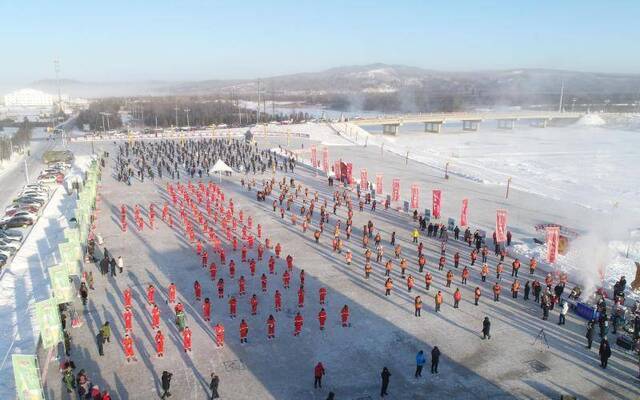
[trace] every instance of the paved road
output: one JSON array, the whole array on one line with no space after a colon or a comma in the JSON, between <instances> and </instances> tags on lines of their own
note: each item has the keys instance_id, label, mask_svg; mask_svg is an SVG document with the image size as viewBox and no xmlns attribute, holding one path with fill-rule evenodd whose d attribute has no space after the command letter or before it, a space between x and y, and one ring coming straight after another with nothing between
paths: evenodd
<instances>
[{"instance_id":1,"label":"paved road","mask_svg":"<svg viewBox=\"0 0 640 400\"><path fill-rule=\"evenodd\" d=\"M0 186L3 189L0 195L0 206L2 211L7 207L26 182L25 178L24 163L23 159L26 157L27 163L27 167L30 181L34 181L44 167L42 160L42 156L45 151L60 143L59 141L51 141L46 139L47 132L39 128L34 130L30 147L31 155L27 156L21 157L19 161L7 166L7 168L0 170Z\"/></svg>"}]
</instances>

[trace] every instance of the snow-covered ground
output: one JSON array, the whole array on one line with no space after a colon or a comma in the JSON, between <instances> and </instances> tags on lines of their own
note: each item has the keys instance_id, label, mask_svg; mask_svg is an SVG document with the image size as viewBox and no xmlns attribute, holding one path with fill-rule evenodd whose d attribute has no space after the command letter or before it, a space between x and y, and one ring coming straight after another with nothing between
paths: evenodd
<instances>
[{"instance_id":1,"label":"snow-covered ground","mask_svg":"<svg viewBox=\"0 0 640 400\"><path fill-rule=\"evenodd\" d=\"M352 143L383 146L385 150L404 156L443 171L447 162L449 173L483 184L505 186L511 177L511 188L534 195L532 201L538 196L569 205L576 215L587 209L601 216L600 220L584 221L583 226L569 227L580 230L581 236L572 243L572 251L560 257L555 267L580 275L589 276L583 283L596 286L600 270L604 270L606 284L610 284L624 274L630 282L635 275L634 260L640 260L640 238L629 233L640 228L640 133L635 130L640 117L629 115L605 119L597 115L589 115L571 126L562 127L534 128L521 124L512 130L498 130L492 121L484 123L478 132L463 132L459 124L447 124L440 134L423 132L423 124L407 124L402 126L397 136L381 135L381 127L362 128L351 124L335 123L330 125ZM517 242L514 251L526 257L535 256L542 261L546 256L546 247L538 245L531 238ZM332 142L324 134L311 129L309 136L329 146ZM588 264L593 271L584 271Z\"/></svg>"},{"instance_id":2,"label":"snow-covered ground","mask_svg":"<svg viewBox=\"0 0 640 400\"><path fill-rule=\"evenodd\" d=\"M521 190L586 207L604 211L618 208L640 213L640 174L632 173L640 161L640 133L617 129L610 129L588 124L578 124L567 127L552 127L544 129L522 126L512 130L499 130L489 126L483 126L475 133L462 132L458 126L447 127L441 134L424 133L420 124L408 124L401 127L399 136L373 135L369 138L369 144L385 145L385 149L404 155L409 151L409 157L437 168L444 168L449 162L449 171L488 184L505 185L510 177L512 187Z\"/></svg>"},{"instance_id":3,"label":"snow-covered ground","mask_svg":"<svg viewBox=\"0 0 640 400\"><path fill-rule=\"evenodd\" d=\"M35 315L35 303L49 298L51 293L48 268L57 264L60 259L58 244L64 242L64 230L69 227L68 220L74 215L75 201L74 196L67 196L62 186L57 186L51 198L40 217L34 225L10 264L3 269L0 275L0 318L3 322L0 328L0 394L0 398L10 398L4 395L15 392L13 373L10 356L14 353L29 354L36 354L36 347L40 337ZM74 160L74 169L85 171L90 163L90 156L80 156Z\"/></svg>"}]
</instances>

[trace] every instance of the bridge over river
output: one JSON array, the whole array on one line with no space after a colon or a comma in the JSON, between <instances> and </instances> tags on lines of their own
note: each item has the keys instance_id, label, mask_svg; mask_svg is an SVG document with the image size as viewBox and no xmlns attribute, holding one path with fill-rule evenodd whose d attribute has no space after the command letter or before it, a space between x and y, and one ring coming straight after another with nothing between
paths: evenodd
<instances>
[{"instance_id":1,"label":"bridge over river","mask_svg":"<svg viewBox=\"0 0 640 400\"><path fill-rule=\"evenodd\" d=\"M436 133L440 132L442 125L448 122L455 121L461 121L463 130L470 131L478 131L481 122L491 120L497 121L498 128L505 129L513 129L517 120L526 120L530 125L543 128L547 126L551 120L576 120L585 115L584 113L572 112L532 111L510 111L508 112L463 112L395 115L385 115L378 118L367 118L355 119L348 121L359 126L383 125L383 133L387 134L396 135L400 126L406 123L424 123L425 127L425 132L431 132Z\"/></svg>"}]
</instances>

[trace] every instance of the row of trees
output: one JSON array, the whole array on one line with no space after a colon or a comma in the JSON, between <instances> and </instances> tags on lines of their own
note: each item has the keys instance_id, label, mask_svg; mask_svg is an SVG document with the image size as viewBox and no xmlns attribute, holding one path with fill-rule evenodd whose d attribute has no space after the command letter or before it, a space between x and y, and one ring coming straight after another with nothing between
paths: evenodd
<instances>
[{"instance_id":1,"label":"row of trees","mask_svg":"<svg viewBox=\"0 0 640 400\"><path fill-rule=\"evenodd\" d=\"M31 138L32 126L26 118L20 125L17 131L11 136L2 136L0 139L0 161L9 160L16 151L22 152L29 145Z\"/></svg>"},{"instance_id":2,"label":"row of trees","mask_svg":"<svg viewBox=\"0 0 640 400\"><path fill-rule=\"evenodd\" d=\"M76 125L81 129L87 124L89 125L90 129L96 131L106 129L118 129L122 127L123 123L122 119L119 113L123 100L116 98L110 98L108 99L102 99L91 103L87 109L80 112L78 117L76 120Z\"/></svg>"}]
</instances>

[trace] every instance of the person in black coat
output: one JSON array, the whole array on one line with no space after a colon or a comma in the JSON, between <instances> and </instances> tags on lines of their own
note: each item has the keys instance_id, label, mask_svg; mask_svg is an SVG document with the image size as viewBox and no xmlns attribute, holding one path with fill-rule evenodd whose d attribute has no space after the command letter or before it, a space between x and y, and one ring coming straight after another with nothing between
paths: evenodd
<instances>
[{"instance_id":1,"label":"person in black coat","mask_svg":"<svg viewBox=\"0 0 640 400\"><path fill-rule=\"evenodd\" d=\"M433 374L437 374L438 373L438 369L439 359L441 353L437 346L434 346L431 353L431 358L432 356L431 363L431 373Z\"/></svg>"},{"instance_id":2,"label":"person in black coat","mask_svg":"<svg viewBox=\"0 0 640 400\"><path fill-rule=\"evenodd\" d=\"M587 347L587 348L591 350L594 333L594 321L592 320L588 322L587 326L586 337L588 342Z\"/></svg>"},{"instance_id":3,"label":"person in black coat","mask_svg":"<svg viewBox=\"0 0 640 400\"><path fill-rule=\"evenodd\" d=\"M209 386L210 390L212 391L210 399L212 400L220 397L218 391L219 382L219 378L215 373L211 373L211 380Z\"/></svg>"},{"instance_id":4,"label":"person in black coat","mask_svg":"<svg viewBox=\"0 0 640 400\"><path fill-rule=\"evenodd\" d=\"M608 359L610 358L611 354L611 349L609 345L607 338L603 339L600 345L599 352L600 357L601 361L601 366L603 369L607 367Z\"/></svg>"},{"instance_id":5,"label":"person in black coat","mask_svg":"<svg viewBox=\"0 0 640 400\"><path fill-rule=\"evenodd\" d=\"M104 342L102 331L100 331L96 336L96 341L98 349L98 351L100 356L104 356L103 346Z\"/></svg>"},{"instance_id":6,"label":"person in black coat","mask_svg":"<svg viewBox=\"0 0 640 400\"><path fill-rule=\"evenodd\" d=\"M531 289L530 282L528 281L526 281L524 288L524 300L529 300L530 291Z\"/></svg>"},{"instance_id":7,"label":"person in black coat","mask_svg":"<svg viewBox=\"0 0 640 400\"><path fill-rule=\"evenodd\" d=\"M488 317L485 317L483 321L483 327L482 329L483 337L482 339L488 338L489 339L491 338L490 331L491 325L490 321Z\"/></svg>"},{"instance_id":8,"label":"person in black coat","mask_svg":"<svg viewBox=\"0 0 640 400\"><path fill-rule=\"evenodd\" d=\"M172 395L169 391L171 382L172 374L167 371L163 371L161 378L162 386L163 393L161 397L163 399Z\"/></svg>"},{"instance_id":9,"label":"person in black coat","mask_svg":"<svg viewBox=\"0 0 640 400\"><path fill-rule=\"evenodd\" d=\"M381 392L380 396L383 397L388 394L387 390L389 383L389 379L391 375L387 367L383 367L383 369L381 373L381 382L382 380Z\"/></svg>"}]
</instances>

